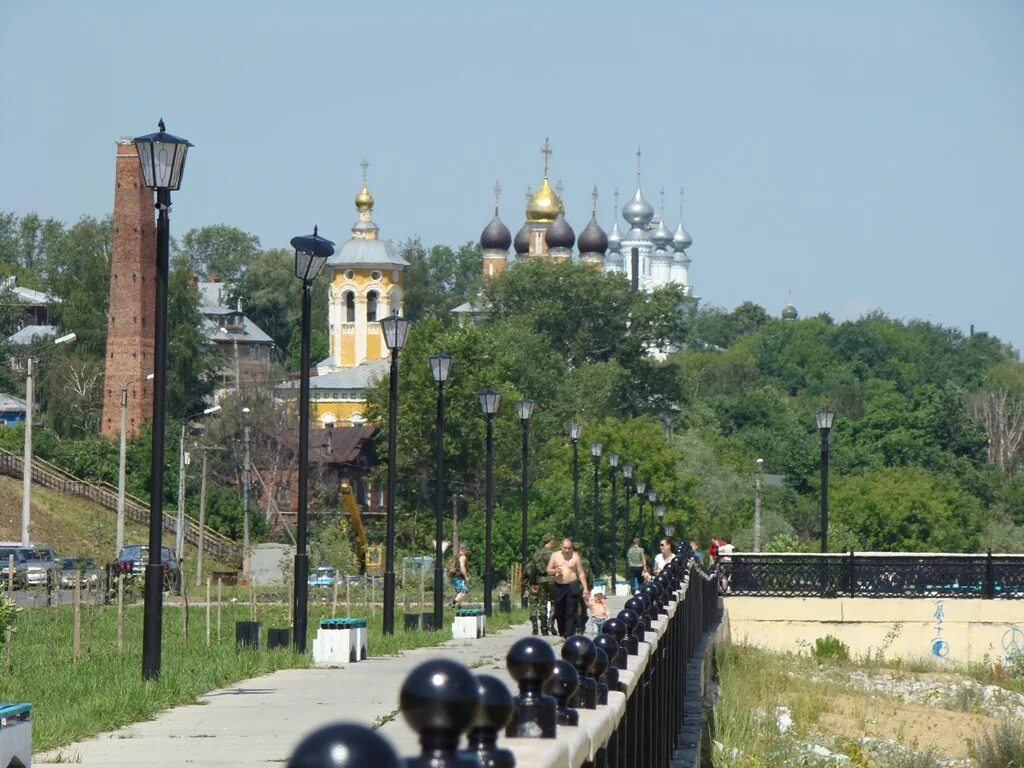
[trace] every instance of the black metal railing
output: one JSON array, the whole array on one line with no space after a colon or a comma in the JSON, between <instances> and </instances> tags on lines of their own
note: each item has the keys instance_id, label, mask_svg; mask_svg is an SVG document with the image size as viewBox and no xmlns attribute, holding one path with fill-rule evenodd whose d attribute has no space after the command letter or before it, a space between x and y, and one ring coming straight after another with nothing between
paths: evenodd
<instances>
[{"instance_id":1,"label":"black metal railing","mask_svg":"<svg viewBox=\"0 0 1024 768\"><path fill-rule=\"evenodd\" d=\"M1024 599L1024 555L994 554L990 551L985 554L864 553L826 554L770 554L734 553L721 566L723 591L732 595L799 597L864 597Z\"/></svg>"}]
</instances>

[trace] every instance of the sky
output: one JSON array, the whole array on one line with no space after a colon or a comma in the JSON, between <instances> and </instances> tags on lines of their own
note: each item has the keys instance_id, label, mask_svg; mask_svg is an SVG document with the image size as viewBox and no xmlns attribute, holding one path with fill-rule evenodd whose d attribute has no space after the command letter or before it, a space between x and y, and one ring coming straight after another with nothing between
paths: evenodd
<instances>
[{"instance_id":1,"label":"sky","mask_svg":"<svg viewBox=\"0 0 1024 768\"><path fill-rule=\"evenodd\" d=\"M592 187L599 187L598 220L607 231L614 219L613 189L625 203L636 189L637 146L641 147L641 188L657 209L663 187L665 219L674 230L685 186L684 224L692 236L690 280L702 303L730 309L750 299L777 315L790 296L803 317L823 312L844 321L872 312L992 333L1020 350L1024 345L1024 240L1024 3L1015 0L703 1L614 3L597 0L474 2L191 1L160 4L68 0L0 0L0 210L72 221L113 211L115 139L151 133L162 116L169 132L193 141L181 190L173 195L172 234L220 222L256 234L265 248L280 247L314 227L339 244L350 236L364 157L381 237L455 246L476 239L493 214L495 180L502 184L501 217L514 233L524 221L525 191L542 181L544 138L551 137L551 182L563 181L566 218L579 234L590 217Z\"/></svg>"}]
</instances>

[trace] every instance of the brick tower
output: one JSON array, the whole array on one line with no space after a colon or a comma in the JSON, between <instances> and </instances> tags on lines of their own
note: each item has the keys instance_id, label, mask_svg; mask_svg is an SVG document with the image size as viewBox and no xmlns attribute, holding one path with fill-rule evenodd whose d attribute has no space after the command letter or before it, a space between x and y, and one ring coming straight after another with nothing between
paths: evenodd
<instances>
[{"instance_id":1,"label":"brick tower","mask_svg":"<svg viewBox=\"0 0 1024 768\"><path fill-rule=\"evenodd\" d=\"M101 431L106 436L115 438L119 435L122 391L127 392L127 431L129 436L136 434L143 423L152 417L153 387L147 376L153 372L156 263L156 238L153 191L143 185L141 166L132 139L119 139L117 143L113 224L113 242L109 285L108 328L105 366L104 399Z\"/></svg>"}]
</instances>

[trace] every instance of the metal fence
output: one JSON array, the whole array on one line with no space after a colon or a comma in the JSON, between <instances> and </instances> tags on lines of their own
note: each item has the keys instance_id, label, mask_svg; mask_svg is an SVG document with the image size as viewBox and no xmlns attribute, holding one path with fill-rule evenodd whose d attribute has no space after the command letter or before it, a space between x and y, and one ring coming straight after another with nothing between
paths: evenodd
<instances>
[{"instance_id":1,"label":"metal fence","mask_svg":"<svg viewBox=\"0 0 1024 768\"><path fill-rule=\"evenodd\" d=\"M787 597L828 597L1024 599L1024 555L996 554L971 554L857 553L843 554L762 554L735 553L722 565L724 590L732 595Z\"/></svg>"}]
</instances>

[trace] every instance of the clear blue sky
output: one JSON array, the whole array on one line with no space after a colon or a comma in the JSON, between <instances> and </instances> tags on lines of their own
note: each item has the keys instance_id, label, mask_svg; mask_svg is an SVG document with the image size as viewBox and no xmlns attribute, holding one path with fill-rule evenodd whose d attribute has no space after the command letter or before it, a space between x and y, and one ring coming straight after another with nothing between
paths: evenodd
<instances>
[{"instance_id":1,"label":"clear blue sky","mask_svg":"<svg viewBox=\"0 0 1024 768\"><path fill-rule=\"evenodd\" d=\"M841 321L877 309L900 318L921 318L967 331L970 324L1024 347L1024 246L1024 2L998 1L610 2L189 2L166 4L32 0L2 0L0 15L0 209L73 221L82 214L103 216L112 210L115 138L151 132L162 115L170 131L193 140L183 188L174 198L172 232L222 222L256 234L265 247L281 247L314 225L338 243L349 236L364 155L382 237L456 245L476 238L491 216L493 182L503 184L502 217L513 232L522 224L526 188L541 181L541 142L552 140L551 178L564 180L567 217L578 233L589 219L591 187L600 187L600 223L611 227L613 188L632 194L636 146L643 146L643 189L657 207L659 188L666 188L666 219L675 227L679 187L686 185L686 226L693 236L691 280L704 302L731 308L749 298L777 314L791 294L803 316L825 310Z\"/></svg>"}]
</instances>

